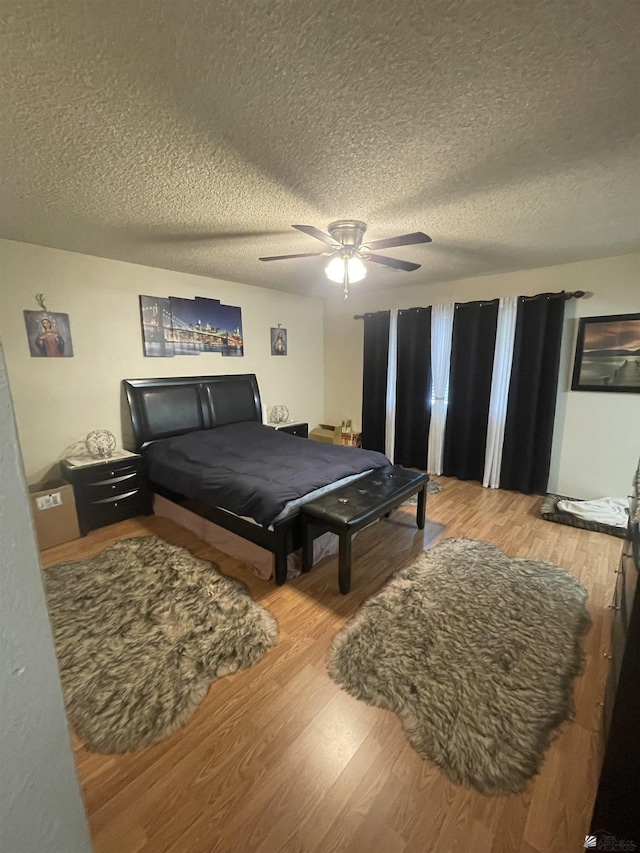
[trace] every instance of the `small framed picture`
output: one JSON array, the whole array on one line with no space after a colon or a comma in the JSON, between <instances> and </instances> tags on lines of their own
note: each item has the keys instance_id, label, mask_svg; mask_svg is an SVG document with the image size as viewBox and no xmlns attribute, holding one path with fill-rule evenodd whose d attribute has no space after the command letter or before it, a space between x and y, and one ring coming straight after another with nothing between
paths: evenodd
<instances>
[{"instance_id":1,"label":"small framed picture","mask_svg":"<svg viewBox=\"0 0 640 853\"><path fill-rule=\"evenodd\" d=\"M287 330L279 326L276 328L271 328L271 354L277 356L287 356Z\"/></svg>"},{"instance_id":2,"label":"small framed picture","mask_svg":"<svg viewBox=\"0 0 640 853\"><path fill-rule=\"evenodd\" d=\"M30 353L32 357L73 357L73 351L68 314L55 312L24 310L24 316Z\"/></svg>"},{"instance_id":3,"label":"small framed picture","mask_svg":"<svg viewBox=\"0 0 640 853\"><path fill-rule=\"evenodd\" d=\"M640 313L580 318L579 325L571 390L640 393Z\"/></svg>"}]
</instances>

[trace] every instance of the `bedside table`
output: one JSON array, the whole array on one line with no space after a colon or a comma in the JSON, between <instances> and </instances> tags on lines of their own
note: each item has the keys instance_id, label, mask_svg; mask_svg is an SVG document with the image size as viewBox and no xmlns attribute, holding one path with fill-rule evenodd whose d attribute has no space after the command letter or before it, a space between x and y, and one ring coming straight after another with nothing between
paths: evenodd
<instances>
[{"instance_id":1,"label":"bedside table","mask_svg":"<svg viewBox=\"0 0 640 853\"><path fill-rule=\"evenodd\" d=\"M285 423L280 423L276 424L272 423L266 423L265 425L273 429L293 435L305 438L308 438L308 423L304 422L289 422Z\"/></svg>"},{"instance_id":2,"label":"bedside table","mask_svg":"<svg viewBox=\"0 0 640 853\"><path fill-rule=\"evenodd\" d=\"M151 496L145 482L143 458L138 454L132 454L125 457L102 461L84 465L75 465L68 460L62 460L60 464L61 474L73 487L80 531L84 537L91 530L151 512Z\"/></svg>"}]
</instances>

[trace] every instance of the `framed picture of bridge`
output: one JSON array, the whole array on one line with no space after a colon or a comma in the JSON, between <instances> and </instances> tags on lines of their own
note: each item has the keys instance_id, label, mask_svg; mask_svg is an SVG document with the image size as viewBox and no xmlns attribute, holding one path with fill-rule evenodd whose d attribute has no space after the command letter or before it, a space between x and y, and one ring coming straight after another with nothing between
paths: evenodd
<instances>
[{"instance_id":1,"label":"framed picture of bridge","mask_svg":"<svg viewBox=\"0 0 640 853\"><path fill-rule=\"evenodd\" d=\"M580 318L579 323L572 383L571 390L588 391L602 391L620 393L640 393L640 313Z\"/></svg>"},{"instance_id":2,"label":"framed picture of bridge","mask_svg":"<svg viewBox=\"0 0 640 853\"><path fill-rule=\"evenodd\" d=\"M224 357L244 355L241 307L221 304L220 300L198 297L191 299L176 297L161 297L140 295L140 308L144 354L149 357L170 357L182 355L192 356L207 353L219 353Z\"/></svg>"}]
</instances>

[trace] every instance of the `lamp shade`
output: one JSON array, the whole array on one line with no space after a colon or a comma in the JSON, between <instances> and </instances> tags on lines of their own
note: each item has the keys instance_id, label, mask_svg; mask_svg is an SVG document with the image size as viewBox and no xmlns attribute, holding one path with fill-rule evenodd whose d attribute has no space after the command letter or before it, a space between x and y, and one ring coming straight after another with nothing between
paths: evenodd
<instances>
[{"instance_id":1,"label":"lamp shade","mask_svg":"<svg viewBox=\"0 0 640 853\"><path fill-rule=\"evenodd\" d=\"M341 284L343 283L345 274L345 264L347 265L348 279L350 283L356 282L362 280L366 275L366 267L360 258L356 257L344 258L337 256L330 261L325 270L327 278L332 281Z\"/></svg>"}]
</instances>

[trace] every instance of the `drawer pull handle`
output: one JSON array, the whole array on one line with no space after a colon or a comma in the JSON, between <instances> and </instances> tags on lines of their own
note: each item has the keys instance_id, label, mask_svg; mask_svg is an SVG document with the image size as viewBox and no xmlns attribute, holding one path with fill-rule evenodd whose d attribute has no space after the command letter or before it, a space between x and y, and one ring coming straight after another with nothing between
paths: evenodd
<instances>
[{"instance_id":1,"label":"drawer pull handle","mask_svg":"<svg viewBox=\"0 0 640 853\"><path fill-rule=\"evenodd\" d=\"M111 485L113 482L117 483L132 480L137 477L137 472L128 472L116 471L117 476L99 480L89 483L90 487L99 487L105 485ZM112 474L115 472L110 472L108 473Z\"/></svg>"},{"instance_id":2,"label":"drawer pull handle","mask_svg":"<svg viewBox=\"0 0 640 853\"><path fill-rule=\"evenodd\" d=\"M612 609L614 611L618 611L622 608L619 606L618 606L611 604L612 605L608 605L608 609Z\"/></svg>"},{"instance_id":3,"label":"drawer pull handle","mask_svg":"<svg viewBox=\"0 0 640 853\"><path fill-rule=\"evenodd\" d=\"M114 501L113 497L110 497L92 502L92 505L118 505ZM120 500L131 497L139 492L138 488L130 491L117 495L118 500Z\"/></svg>"},{"instance_id":4,"label":"drawer pull handle","mask_svg":"<svg viewBox=\"0 0 640 853\"><path fill-rule=\"evenodd\" d=\"M605 651L604 655L604 659L605 658L609 660L612 660L612 655L608 654Z\"/></svg>"},{"instance_id":5,"label":"drawer pull handle","mask_svg":"<svg viewBox=\"0 0 640 853\"><path fill-rule=\"evenodd\" d=\"M104 476L111 477L120 476L124 474L136 473L135 467L130 464L114 469L110 469L102 474Z\"/></svg>"}]
</instances>

